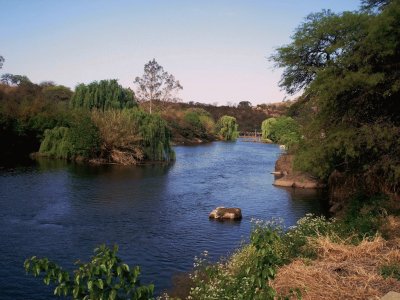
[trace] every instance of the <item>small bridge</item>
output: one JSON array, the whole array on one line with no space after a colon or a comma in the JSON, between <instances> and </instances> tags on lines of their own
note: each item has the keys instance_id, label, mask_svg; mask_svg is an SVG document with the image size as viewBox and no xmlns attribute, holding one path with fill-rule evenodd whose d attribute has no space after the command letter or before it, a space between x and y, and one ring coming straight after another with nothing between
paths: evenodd
<instances>
[{"instance_id":1,"label":"small bridge","mask_svg":"<svg viewBox=\"0 0 400 300\"><path fill-rule=\"evenodd\" d=\"M239 138L241 138L246 142L261 142L261 138L262 134L256 130L254 131L243 131L239 132Z\"/></svg>"}]
</instances>

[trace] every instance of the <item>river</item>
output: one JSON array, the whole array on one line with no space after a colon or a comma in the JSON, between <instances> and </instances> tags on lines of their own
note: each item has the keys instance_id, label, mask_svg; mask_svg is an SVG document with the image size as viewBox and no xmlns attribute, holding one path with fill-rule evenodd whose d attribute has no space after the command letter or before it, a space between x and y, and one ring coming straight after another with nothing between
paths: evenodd
<instances>
[{"instance_id":1,"label":"river","mask_svg":"<svg viewBox=\"0 0 400 300\"><path fill-rule=\"evenodd\" d=\"M0 170L0 299L54 299L52 292L53 288L45 286L41 280L24 274L23 259L34 255L47 257L68 269L72 269L76 260L88 261L96 246L105 243L109 245L118 244L120 257L130 265L141 265L141 283L155 283L157 293L171 287L171 278L176 273L190 271L195 256L207 250L212 261L228 255L248 237L251 227L251 219L283 218L286 225L292 225L308 212L319 214L324 212L323 203L324 195L314 191L286 189L274 187L272 171L280 151L277 145L244 142L240 140L236 143L218 142L195 146L175 146L176 162L170 165L150 165L134 167L112 166L93 167L66 163L62 161L42 160L27 165ZM208 213L217 206L238 207L242 208L243 218L240 222L217 222L208 219Z\"/></svg>"}]
</instances>

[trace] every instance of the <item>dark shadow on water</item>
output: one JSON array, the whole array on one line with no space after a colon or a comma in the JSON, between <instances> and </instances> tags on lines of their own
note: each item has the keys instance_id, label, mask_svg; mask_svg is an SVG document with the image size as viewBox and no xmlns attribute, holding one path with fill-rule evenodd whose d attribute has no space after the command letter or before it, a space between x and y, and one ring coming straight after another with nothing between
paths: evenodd
<instances>
[{"instance_id":1,"label":"dark shadow on water","mask_svg":"<svg viewBox=\"0 0 400 300\"><path fill-rule=\"evenodd\" d=\"M172 167L174 163L158 163L141 165L127 166L107 164L108 165L92 165L85 163L70 162L60 159L38 158L34 161L30 163L34 166L35 164L41 172L63 170L67 169L76 178L85 179L85 178L89 179L98 176L105 176L115 180L128 178L135 179L140 179L146 177L165 176Z\"/></svg>"},{"instance_id":2,"label":"dark shadow on water","mask_svg":"<svg viewBox=\"0 0 400 300\"><path fill-rule=\"evenodd\" d=\"M330 216L329 212L328 193L327 189L307 189L303 188L283 187L276 186L278 189L286 191L290 197L291 201L296 202L300 202L307 203L316 208L318 207L321 212L321 215L328 217Z\"/></svg>"}]
</instances>

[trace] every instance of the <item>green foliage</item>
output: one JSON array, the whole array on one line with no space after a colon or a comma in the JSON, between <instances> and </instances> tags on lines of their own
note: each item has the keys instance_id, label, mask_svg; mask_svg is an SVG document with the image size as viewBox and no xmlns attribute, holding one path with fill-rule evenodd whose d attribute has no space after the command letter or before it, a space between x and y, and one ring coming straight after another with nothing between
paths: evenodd
<instances>
[{"instance_id":1,"label":"green foliage","mask_svg":"<svg viewBox=\"0 0 400 300\"><path fill-rule=\"evenodd\" d=\"M281 84L287 91L292 93L304 88L303 105L311 102L314 113L312 120L303 129L304 140L296 158L298 167L326 180L334 169L349 175L359 176L359 185L370 186L374 193L378 186L381 191L388 191L398 194L400 181L399 156L400 108L398 101L400 94L400 72L397 66L400 62L400 46L398 42L400 34L400 1L385 1L365 0L364 9L358 12L346 12L337 14L327 11L310 15L294 34L292 43L278 49L272 58L278 66L285 68Z\"/></svg>"},{"instance_id":2,"label":"green foliage","mask_svg":"<svg viewBox=\"0 0 400 300\"><path fill-rule=\"evenodd\" d=\"M206 110L199 108L193 108L187 110L184 115L184 121L187 129L191 134L192 136L202 138L206 138L213 134L214 129L215 125L214 121L211 116Z\"/></svg>"},{"instance_id":3,"label":"green foliage","mask_svg":"<svg viewBox=\"0 0 400 300\"><path fill-rule=\"evenodd\" d=\"M216 127L216 131L222 140L229 141L235 141L239 135L238 130L238 125L236 124L236 120L234 117L228 116L225 115L220 118L217 123Z\"/></svg>"},{"instance_id":4,"label":"green foliage","mask_svg":"<svg viewBox=\"0 0 400 300\"><path fill-rule=\"evenodd\" d=\"M262 134L262 140L265 141L273 141L269 138L271 133L271 129L272 125L276 122L276 118L268 118L262 122L261 128Z\"/></svg>"},{"instance_id":5,"label":"green foliage","mask_svg":"<svg viewBox=\"0 0 400 300\"><path fill-rule=\"evenodd\" d=\"M83 114L81 115L76 115L69 128L63 127L57 127L45 130L44 134L44 138L40 146L39 152L44 155L51 157L67 159L71 159L79 156L85 158L92 158L98 150L100 142L100 136L98 128L93 123L88 115Z\"/></svg>"},{"instance_id":6,"label":"green foliage","mask_svg":"<svg viewBox=\"0 0 400 300\"><path fill-rule=\"evenodd\" d=\"M345 243L358 244L367 238L374 238L379 232L379 228L382 223L385 210L385 201L383 196L366 197L359 195L359 197L352 199L351 204L343 219L329 219L308 214L297 222L295 226L285 229L280 221L275 220L267 221L254 220L250 238L250 243L242 247L227 260L223 260L215 264L210 264L207 260L207 253L195 260L195 270L192 275L193 286L191 290L189 299L301 299L302 291L297 287L293 287L288 295L278 295L274 289L268 284L274 279L278 267L289 263L296 259L300 258L308 260L316 258L318 254L315 240L321 237L329 237L330 240ZM398 278L399 266L396 262L381 266L381 272L383 276L390 276Z\"/></svg>"},{"instance_id":7,"label":"green foliage","mask_svg":"<svg viewBox=\"0 0 400 300\"><path fill-rule=\"evenodd\" d=\"M96 111L92 112L92 118L99 129L102 142L102 158L122 164L135 164L143 160L160 161L169 161L175 158L173 150L170 145L171 135L166 123L158 114L151 115L141 110L135 109L125 109L123 110L109 110L104 112Z\"/></svg>"},{"instance_id":8,"label":"green foliage","mask_svg":"<svg viewBox=\"0 0 400 300\"><path fill-rule=\"evenodd\" d=\"M308 243L310 238L315 238L319 236L326 236L335 237L339 230L339 225L335 219L329 220L322 216L315 216L311 214L308 214L299 220L298 221L295 226L291 227L282 238L282 243L285 245L284 250L284 261L289 262L296 257L310 258L312 259L316 257L316 252Z\"/></svg>"},{"instance_id":9,"label":"green foliage","mask_svg":"<svg viewBox=\"0 0 400 300\"><path fill-rule=\"evenodd\" d=\"M119 299L146 300L152 298L154 289L154 285L142 286L138 278L140 273L139 267L131 268L126 264L117 256L118 249L116 245L112 250L103 245L94 250L95 255L91 259L90 263L77 263L77 269L72 273L63 270L61 267L45 258L38 258L34 256L24 262L24 267L27 273L32 273L35 277L43 275L43 282L47 285L52 284L56 285L53 295L62 296L70 296L74 299L111 299Z\"/></svg>"},{"instance_id":10,"label":"green foliage","mask_svg":"<svg viewBox=\"0 0 400 300\"><path fill-rule=\"evenodd\" d=\"M383 218L387 212L387 197L380 194L368 197L360 193L349 200L349 205L345 214L339 222L340 226L338 231L340 235L345 236L350 232L353 234L352 239L355 242L359 242L365 237L373 237L378 233L383 221Z\"/></svg>"},{"instance_id":11,"label":"green foliage","mask_svg":"<svg viewBox=\"0 0 400 300\"><path fill-rule=\"evenodd\" d=\"M79 84L76 88L71 100L70 104L72 108L82 108L90 110L95 109L103 111L110 109L116 109L131 108L137 106L134 98L134 94L132 90L126 89L119 85L117 80L113 79L114 80L107 80L95 81L87 85L83 84Z\"/></svg>"},{"instance_id":12,"label":"green foliage","mask_svg":"<svg viewBox=\"0 0 400 300\"><path fill-rule=\"evenodd\" d=\"M300 128L296 121L290 117L281 117L277 118L270 118L265 120L262 124L262 140L270 140L275 143L283 144L290 147L292 145L299 143L301 138L300 132Z\"/></svg>"},{"instance_id":13,"label":"green foliage","mask_svg":"<svg viewBox=\"0 0 400 300\"><path fill-rule=\"evenodd\" d=\"M393 262L393 263L382 265L380 271L381 275L385 278L394 278L398 280L400 280L400 263L396 262Z\"/></svg>"},{"instance_id":14,"label":"green foliage","mask_svg":"<svg viewBox=\"0 0 400 300\"><path fill-rule=\"evenodd\" d=\"M21 85L32 84L28 77L24 75L19 75L7 73L1 76L1 81L3 84L10 85L14 85L19 86Z\"/></svg>"},{"instance_id":15,"label":"green foliage","mask_svg":"<svg viewBox=\"0 0 400 300\"><path fill-rule=\"evenodd\" d=\"M73 93L69 88L62 85L51 85L43 88L43 93L44 97L50 101L51 101L60 102L58 101L66 102L70 101L71 97L72 97Z\"/></svg>"},{"instance_id":16,"label":"green foliage","mask_svg":"<svg viewBox=\"0 0 400 300\"><path fill-rule=\"evenodd\" d=\"M282 257L280 252L281 234L282 236L281 228L273 223L255 223L251 233L250 239L251 243L255 250L253 265L246 269L247 276L250 276L250 281L256 293L254 299L275 299L276 293L274 289L269 286L269 280L275 279L276 271L276 267L282 263Z\"/></svg>"},{"instance_id":17,"label":"green foliage","mask_svg":"<svg viewBox=\"0 0 400 300\"><path fill-rule=\"evenodd\" d=\"M175 156L174 152L170 145L171 135L166 123L159 114L149 114L143 111L139 110L133 110L132 114L138 125L139 133L141 140L141 144L146 158L153 161L166 161L173 160Z\"/></svg>"},{"instance_id":18,"label":"green foliage","mask_svg":"<svg viewBox=\"0 0 400 300\"><path fill-rule=\"evenodd\" d=\"M44 138L40 146L39 152L47 156L52 157L58 158L69 159L72 155L72 146L69 141L69 128L63 127L56 127L54 128L45 130L44 134Z\"/></svg>"},{"instance_id":19,"label":"green foliage","mask_svg":"<svg viewBox=\"0 0 400 300\"><path fill-rule=\"evenodd\" d=\"M327 179L331 173L335 170L352 174L363 174L360 177L360 183L364 182L369 185L372 189L378 189L379 186L385 185L390 186L394 190L399 189L400 175L400 131L399 127L388 124L378 123L359 127L339 127L331 129L328 136L320 135L320 138L315 137L304 140L299 148L298 154L295 160L295 167L306 171L320 178Z\"/></svg>"},{"instance_id":20,"label":"green foliage","mask_svg":"<svg viewBox=\"0 0 400 300\"><path fill-rule=\"evenodd\" d=\"M72 121L68 137L69 142L72 147L72 156L80 156L86 158L90 158L95 156L98 151L100 144L100 135L99 130L93 122L90 116L86 114L77 114L75 118Z\"/></svg>"}]
</instances>

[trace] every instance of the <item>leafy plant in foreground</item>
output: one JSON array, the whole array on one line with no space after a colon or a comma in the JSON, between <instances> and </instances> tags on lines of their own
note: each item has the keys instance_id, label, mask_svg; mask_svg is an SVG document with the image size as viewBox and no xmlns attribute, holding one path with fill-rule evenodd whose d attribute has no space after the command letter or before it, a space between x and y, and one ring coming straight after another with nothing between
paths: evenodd
<instances>
[{"instance_id":1,"label":"leafy plant in foreground","mask_svg":"<svg viewBox=\"0 0 400 300\"><path fill-rule=\"evenodd\" d=\"M112 250L103 245L93 251L95 254L89 263L78 263L78 268L72 274L62 269L61 267L45 258L38 258L34 256L24 262L24 269L35 276L44 275L43 281L47 286L51 283L57 285L53 293L58 296L71 296L75 299L111 299L128 299L139 300L152 299L154 288L152 284L142 287L138 278L141 270L138 266L131 268L116 256L119 247L115 246Z\"/></svg>"}]
</instances>

